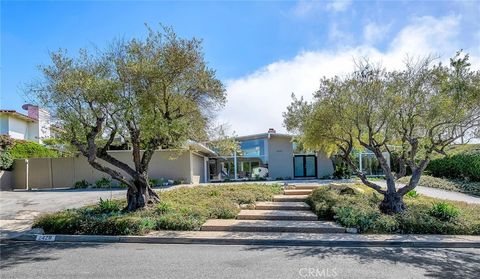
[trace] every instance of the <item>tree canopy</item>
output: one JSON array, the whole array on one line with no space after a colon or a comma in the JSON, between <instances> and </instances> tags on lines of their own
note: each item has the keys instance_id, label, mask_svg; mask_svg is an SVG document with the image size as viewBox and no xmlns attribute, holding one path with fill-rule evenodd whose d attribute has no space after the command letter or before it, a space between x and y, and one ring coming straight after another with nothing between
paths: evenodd
<instances>
[{"instance_id":1,"label":"tree canopy","mask_svg":"<svg viewBox=\"0 0 480 279\"><path fill-rule=\"evenodd\" d=\"M171 28L163 27L160 32L148 28L148 35L146 39L117 40L104 50L90 51L82 48L77 56L70 56L63 50L51 54L52 64L40 67L44 77L43 82L34 86L33 91L38 100L50 110L62 128L59 133L61 138L75 146L94 168L109 174L113 178L129 186L128 195L128 209L133 210L144 205L149 201L155 201L159 198L148 186L148 165L156 149L182 147L188 140L205 140L207 136L207 126L215 115L215 110L222 106L226 99L224 86L216 77L215 71L206 65L200 39L180 39ZM108 152L109 148L118 141L128 143L132 149L133 167L112 157ZM121 172L110 166L116 166Z\"/></svg>"},{"instance_id":2,"label":"tree canopy","mask_svg":"<svg viewBox=\"0 0 480 279\"><path fill-rule=\"evenodd\" d=\"M446 147L470 132L478 132L480 125L480 72L470 70L469 56L459 52L450 60L450 65L434 64L434 59L429 57L422 59L406 61L404 70L389 71L364 59L357 63L355 71L343 77L323 78L311 102L293 97L293 101L284 114L284 124L288 130L297 134L299 140L306 148L338 153L366 185L385 195L385 199L381 206L384 212L399 212L405 208L401 197L415 187L423 171L429 162L433 153L444 153ZM374 153L386 177L387 190L370 181L356 166L350 156L354 148L364 148ZM399 153L399 161L400 171L393 173L383 153L394 150ZM413 176L407 185L397 190L395 186L395 180L403 176L407 167L411 168Z\"/></svg>"}]
</instances>

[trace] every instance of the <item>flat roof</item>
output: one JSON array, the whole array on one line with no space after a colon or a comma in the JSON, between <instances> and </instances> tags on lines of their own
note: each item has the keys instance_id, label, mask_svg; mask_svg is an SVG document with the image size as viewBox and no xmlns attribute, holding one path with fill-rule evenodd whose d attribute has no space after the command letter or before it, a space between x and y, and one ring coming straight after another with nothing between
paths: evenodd
<instances>
[{"instance_id":1,"label":"flat roof","mask_svg":"<svg viewBox=\"0 0 480 279\"><path fill-rule=\"evenodd\" d=\"M241 136L236 137L237 140L241 140L256 139L267 138L274 137L293 138L293 135L278 133L270 133L266 132L268 133L262 133L249 135Z\"/></svg>"}]
</instances>

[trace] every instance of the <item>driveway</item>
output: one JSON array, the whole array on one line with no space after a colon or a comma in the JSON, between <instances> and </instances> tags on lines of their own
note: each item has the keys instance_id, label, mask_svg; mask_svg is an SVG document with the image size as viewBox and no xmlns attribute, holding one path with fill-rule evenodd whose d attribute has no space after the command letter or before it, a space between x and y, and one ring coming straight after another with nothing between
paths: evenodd
<instances>
[{"instance_id":1,"label":"driveway","mask_svg":"<svg viewBox=\"0 0 480 279\"><path fill-rule=\"evenodd\" d=\"M415 189L418 193L430 197L442 199L456 201L460 201L468 203L476 204L480 204L480 197L476 197L476 196L463 193L434 188L419 186L418 185ZM373 181L380 185L386 189L386 183L383 181ZM401 187L405 185L397 185L397 187Z\"/></svg>"},{"instance_id":2,"label":"driveway","mask_svg":"<svg viewBox=\"0 0 480 279\"><path fill-rule=\"evenodd\" d=\"M105 199L125 197L126 193L126 189L105 190L93 189L87 190L44 190L0 192L0 221L1 237L12 236L17 232L23 231L29 229L32 223L33 219L41 213L58 211L63 209L79 207L98 202L100 198Z\"/></svg>"}]
</instances>

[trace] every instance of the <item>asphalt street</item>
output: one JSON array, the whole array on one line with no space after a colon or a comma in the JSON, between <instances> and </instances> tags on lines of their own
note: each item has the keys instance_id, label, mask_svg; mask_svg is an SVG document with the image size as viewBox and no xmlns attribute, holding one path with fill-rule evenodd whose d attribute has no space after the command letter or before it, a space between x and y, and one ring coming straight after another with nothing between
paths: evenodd
<instances>
[{"instance_id":1,"label":"asphalt street","mask_svg":"<svg viewBox=\"0 0 480 279\"><path fill-rule=\"evenodd\" d=\"M5 278L403 278L477 278L480 273L480 249L430 249L408 248L348 248L302 247L239 246L201 245L172 245L150 244L49 243L4 241L0 246L1 252L0 277Z\"/></svg>"}]
</instances>

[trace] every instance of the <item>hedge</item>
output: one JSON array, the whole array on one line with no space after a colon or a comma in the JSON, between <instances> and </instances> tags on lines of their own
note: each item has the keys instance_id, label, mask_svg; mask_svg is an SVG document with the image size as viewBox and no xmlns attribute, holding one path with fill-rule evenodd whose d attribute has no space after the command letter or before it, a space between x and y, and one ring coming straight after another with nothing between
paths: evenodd
<instances>
[{"instance_id":1,"label":"hedge","mask_svg":"<svg viewBox=\"0 0 480 279\"><path fill-rule=\"evenodd\" d=\"M432 176L445 178L458 179L462 179L472 181L480 181L480 154L457 154L455 155L446 157L432 160L429 164L426 169L426 173Z\"/></svg>"},{"instance_id":2,"label":"hedge","mask_svg":"<svg viewBox=\"0 0 480 279\"><path fill-rule=\"evenodd\" d=\"M26 141L17 141L10 150L10 154L14 159L33 158L53 158L60 157L59 151L52 150L40 144L34 142Z\"/></svg>"}]
</instances>

